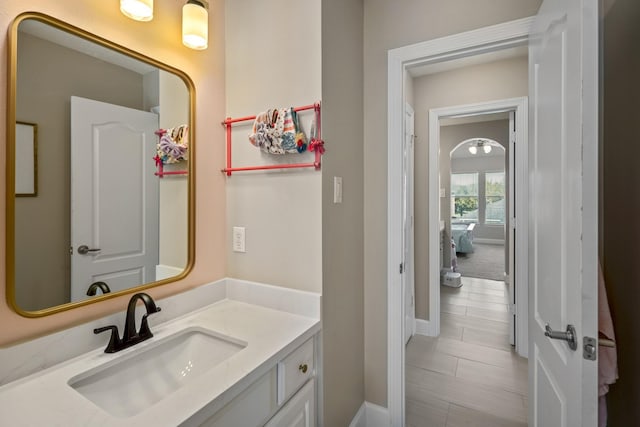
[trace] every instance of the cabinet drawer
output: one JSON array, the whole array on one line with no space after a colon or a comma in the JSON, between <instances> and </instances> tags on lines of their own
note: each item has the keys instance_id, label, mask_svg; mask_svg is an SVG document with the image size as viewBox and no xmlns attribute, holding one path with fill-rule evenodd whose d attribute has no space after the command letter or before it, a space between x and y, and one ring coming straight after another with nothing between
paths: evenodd
<instances>
[{"instance_id":1,"label":"cabinet drawer","mask_svg":"<svg viewBox=\"0 0 640 427\"><path fill-rule=\"evenodd\" d=\"M277 403L280 405L302 386L309 378L313 377L315 373L314 354L314 343L313 338L307 341L278 363L277 372L278 378Z\"/></svg>"}]
</instances>

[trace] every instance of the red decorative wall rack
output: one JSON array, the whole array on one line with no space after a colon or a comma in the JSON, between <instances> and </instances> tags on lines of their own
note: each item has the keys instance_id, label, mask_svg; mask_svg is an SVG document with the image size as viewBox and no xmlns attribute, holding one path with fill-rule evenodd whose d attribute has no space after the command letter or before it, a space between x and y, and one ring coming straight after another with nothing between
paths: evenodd
<instances>
[{"instance_id":1,"label":"red decorative wall rack","mask_svg":"<svg viewBox=\"0 0 640 427\"><path fill-rule=\"evenodd\" d=\"M188 175L188 170L186 170L164 171L164 166L162 162L163 161L156 161L156 163L157 171L153 174L158 177L163 178L164 176L171 175Z\"/></svg>"},{"instance_id":2,"label":"red decorative wall rack","mask_svg":"<svg viewBox=\"0 0 640 427\"><path fill-rule=\"evenodd\" d=\"M314 109L316 116L316 123L317 133L316 138L311 139L309 146L309 150L315 152L315 160L311 163L295 163L239 167L232 167L232 124L242 122L255 120L256 116L250 116L238 118L227 118L221 123L226 129L226 167L220 171L230 176L235 172L280 169L305 168L309 168L313 167L318 171L321 167L321 157L325 150L323 144L321 137L321 110L320 103L313 104L294 108L296 112Z\"/></svg>"}]
</instances>

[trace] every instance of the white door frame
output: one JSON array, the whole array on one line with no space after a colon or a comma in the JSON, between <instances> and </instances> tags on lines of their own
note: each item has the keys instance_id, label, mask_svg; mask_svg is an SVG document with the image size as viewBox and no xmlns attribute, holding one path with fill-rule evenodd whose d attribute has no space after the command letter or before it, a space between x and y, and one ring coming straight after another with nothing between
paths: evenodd
<instances>
[{"instance_id":1,"label":"white door frame","mask_svg":"<svg viewBox=\"0 0 640 427\"><path fill-rule=\"evenodd\" d=\"M520 223L517 242L514 248L509 249L514 252L516 263L516 277L510 272L516 284L516 307L509 307L518 313L516 324L516 350L523 358L528 356L528 292L526 284L528 279L527 225L528 177L528 97L515 98L434 109L429 110L429 186L428 190L429 230L429 318L425 335L438 336L440 332L440 282L439 241L433 237L439 235L440 210L439 185L440 120L446 118L511 111L515 111L516 139L518 148L515 153L515 164L510 166L509 174L516 170L515 181L515 193L517 197L514 213L509 210L510 228ZM513 150L511 142L508 147ZM514 215L517 221L511 220Z\"/></svg>"},{"instance_id":2,"label":"white door frame","mask_svg":"<svg viewBox=\"0 0 640 427\"><path fill-rule=\"evenodd\" d=\"M405 349L403 344L404 310L401 275L399 269L402 259L402 143L404 136L404 79L408 67L433 63L475 55L527 44L533 18L530 17L394 49L388 51L388 167L387 257L388 259L387 272L388 319L387 324L387 402L391 426L404 426L404 406L405 398L404 375L404 357Z\"/></svg>"}]
</instances>

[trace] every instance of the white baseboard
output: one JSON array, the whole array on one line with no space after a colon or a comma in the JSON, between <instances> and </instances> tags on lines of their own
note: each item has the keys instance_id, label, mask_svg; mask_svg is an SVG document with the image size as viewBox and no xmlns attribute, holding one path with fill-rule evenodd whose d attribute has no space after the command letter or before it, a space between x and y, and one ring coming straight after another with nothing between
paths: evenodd
<instances>
[{"instance_id":1,"label":"white baseboard","mask_svg":"<svg viewBox=\"0 0 640 427\"><path fill-rule=\"evenodd\" d=\"M496 239L480 238L474 237L473 240L474 243L490 244L499 245L503 245L505 244L505 240L501 239Z\"/></svg>"},{"instance_id":2,"label":"white baseboard","mask_svg":"<svg viewBox=\"0 0 640 427\"><path fill-rule=\"evenodd\" d=\"M350 427L388 427L390 424L388 409L375 404L364 401L349 426Z\"/></svg>"},{"instance_id":3,"label":"white baseboard","mask_svg":"<svg viewBox=\"0 0 640 427\"><path fill-rule=\"evenodd\" d=\"M429 321L421 319L415 319L415 330L416 334L427 336L436 336L436 334L432 327L433 324Z\"/></svg>"}]
</instances>

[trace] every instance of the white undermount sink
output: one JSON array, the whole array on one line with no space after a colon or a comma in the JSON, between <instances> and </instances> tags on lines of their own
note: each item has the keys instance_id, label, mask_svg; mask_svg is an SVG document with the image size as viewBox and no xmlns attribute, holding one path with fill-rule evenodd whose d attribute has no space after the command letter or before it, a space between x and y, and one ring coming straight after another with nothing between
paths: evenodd
<instances>
[{"instance_id":1,"label":"white undermount sink","mask_svg":"<svg viewBox=\"0 0 640 427\"><path fill-rule=\"evenodd\" d=\"M73 377L67 382L71 387L98 406L114 416L125 418L139 413L219 364L247 346L246 342L223 336L206 329L194 327L182 330L155 343L150 342L138 351L134 351L122 357Z\"/></svg>"}]
</instances>

